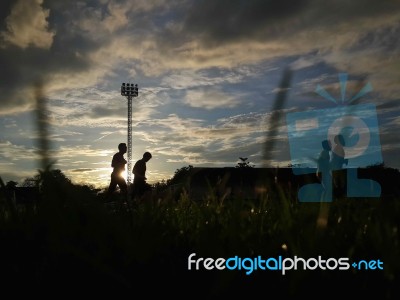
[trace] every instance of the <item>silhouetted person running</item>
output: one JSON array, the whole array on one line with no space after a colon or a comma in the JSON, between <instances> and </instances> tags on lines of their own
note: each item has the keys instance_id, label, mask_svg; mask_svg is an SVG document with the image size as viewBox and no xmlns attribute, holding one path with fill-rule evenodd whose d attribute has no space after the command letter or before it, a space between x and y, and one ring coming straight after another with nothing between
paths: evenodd
<instances>
[{"instance_id":1,"label":"silhouetted person running","mask_svg":"<svg viewBox=\"0 0 400 300\"><path fill-rule=\"evenodd\" d=\"M145 152L143 155L142 159L138 160L135 164L133 168L132 173L134 174L133 187L132 195L132 199L141 197L146 191L150 190L150 185L145 181L147 180L146 175L146 170L147 168L146 163L152 158L152 154L149 152Z\"/></svg>"},{"instance_id":2,"label":"silhouetted person running","mask_svg":"<svg viewBox=\"0 0 400 300\"><path fill-rule=\"evenodd\" d=\"M333 181L337 196L340 196L344 194L346 188L345 185L346 177L345 179L345 174L341 170L345 167L343 166L348 164L348 159L345 159L345 150L344 152L345 140L343 135L339 134L335 136L334 141L335 145L332 150L330 163L331 165L331 169L333 172Z\"/></svg>"},{"instance_id":3,"label":"silhouetted person running","mask_svg":"<svg viewBox=\"0 0 400 300\"><path fill-rule=\"evenodd\" d=\"M111 166L113 168L113 172L111 174L111 181L108 190L108 195L112 194L115 190L118 184L120 190L122 194L127 195L127 184L123 176L122 177L122 172L125 171L125 166L127 162L124 157L124 155L127 151L127 145L124 143L120 143L118 146L119 152L115 153L112 159Z\"/></svg>"},{"instance_id":4,"label":"silhouetted person running","mask_svg":"<svg viewBox=\"0 0 400 300\"><path fill-rule=\"evenodd\" d=\"M329 140L322 141L322 146L323 150L321 151L317 161L317 169L316 174L322 184L323 190L321 197L321 201L325 201L328 202L332 201L332 175L330 161L330 156L331 146Z\"/></svg>"}]
</instances>

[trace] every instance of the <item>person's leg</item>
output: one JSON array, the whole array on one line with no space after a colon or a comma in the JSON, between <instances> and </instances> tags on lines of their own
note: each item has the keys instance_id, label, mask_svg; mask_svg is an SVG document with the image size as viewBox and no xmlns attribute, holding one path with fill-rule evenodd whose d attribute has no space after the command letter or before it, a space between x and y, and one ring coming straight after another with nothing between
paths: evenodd
<instances>
[{"instance_id":1,"label":"person's leg","mask_svg":"<svg viewBox=\"0 0 400 300\"><path fill-rule=\"evenodd\" d=\"M122 194L123 194L126 199L127 196L127 184L124 178L122 177L120 177L118 183L121 193Z\"/></svg>"},{"instance_id":2,"label":"person's leg","mask_svg":"<svg viewBox=\"0 0 400 300\"><path fill-rule=\"evenodd\" d=\"M119 191L120 190L119 196L117 199L117 210L122 211L124 204L127 200L127 186L126 182L124 178L118 175L117 177L116 175L114 179L116 183L119 187Z\"/></svg>"},{"instance_id":3,"label":"person's leg","mask_svg":"<svg viewBox=\"0 0 400 300\"><path fill-rule=\"evenodd\" d=\"M117 186L117 180L116 182L114 174L111 174L111 178L110 185L108 187L108 193L110 194L114 192Z\"/></svg>"},{"instance_id":4,"label":"person's leg","mask_svg":"<svg viewBox=\"0 0 400 300\"><path fill-rule=\"evenodd\" d=\"M134 191L136 200L139 200L143 194L144 182L140 181L137 181L135 185Z\"/></svg>"},{"instance_id":5,"label":"person's leg","mask_svg":"<svg viewBox=\"0 0 400 300\"><path fill-rule=\"evenodd\" d=\"M328 173L323 174L322 187L323 185L322 201L327 202L331 202L332 200L332 179L331 175L327 172Z\"/></svg>"},{"instance_id":6,"label":"person's leg","mask_svg":"<svg viewBox=\"0 0 400 300\"><path fill-rule=\"evenodd\" d=\"M111 178L109 186L107 192L107 197L108 199L115 190L117 185L117 181L115 180L115 176L112 174L111 173Z\"/></svg>"}]
</instances>

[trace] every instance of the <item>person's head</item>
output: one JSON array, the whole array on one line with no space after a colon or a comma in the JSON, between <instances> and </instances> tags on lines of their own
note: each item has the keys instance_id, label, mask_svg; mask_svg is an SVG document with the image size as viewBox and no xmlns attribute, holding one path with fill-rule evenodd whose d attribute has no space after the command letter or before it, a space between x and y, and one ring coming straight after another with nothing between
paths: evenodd
<instances>
[{"instance_id":1,"label":"person's head","mask_svg":"<svg viewBox=\"0 0 400 300\"><path fill-rule=\"evenodd\" d=\"M329 150L327 151L331 150L331 145L329 140L323 140L322 142L322 146L324 150Z\"/></svg>"},{"instance_id":2,"label":"person's head","mask_svg":"<svg viewBox=\"0 0 400 300\"><path fill-rule=\"evenodd\" d=\"M126 143L120 143L118 146L119 152L124 153L126 153L127 149L127 147Z\"/></svg>"},{"instance_id":3,"label":"person's head","mask_svg":"<svg viewBox=\"0 0 400 300\"><path fill-rule=\"evenodd\" d=\"M147 162L148 161L152 158L152 154L149 152L145 152L143 155L143 159Z\"/></svg>"}]
</instances>

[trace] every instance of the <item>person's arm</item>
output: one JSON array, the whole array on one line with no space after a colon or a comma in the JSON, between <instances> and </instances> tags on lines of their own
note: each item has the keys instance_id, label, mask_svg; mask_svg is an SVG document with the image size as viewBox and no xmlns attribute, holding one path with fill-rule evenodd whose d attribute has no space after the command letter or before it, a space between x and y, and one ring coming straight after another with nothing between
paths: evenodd
<instances>
[{"instance_id":1,"label":"person's arm","mask_svg":"<svg viewBox=\"0 0 400 300\"><path fill-rule=\"evenodd\" d=\"M115 166L115 154L112 159L111 166L113 169Z\"/></svg>"},{"instance_id":2,"label":"person's arm","mask_svg":"<svg viewBox=\"0 0 400 300\"><path fill-rule=\"evenodd\" d=\"M140 173L139 172L139 162L136 162L132 170L132 172L135 176L136 178L140 178L142 177Z\"/></svg>"},{"instance_id":3,"label":"person's arm","mask_svg":"<svg viewBox=\"0 0 400 300\"><path fill-rule=\"evenodd\" d=\"M123 170L125 170L125 166L127 162L124 158L123 155L121 155L115 154L112 161L112 167L115 168Z\"/></svg>"}]
</instances>

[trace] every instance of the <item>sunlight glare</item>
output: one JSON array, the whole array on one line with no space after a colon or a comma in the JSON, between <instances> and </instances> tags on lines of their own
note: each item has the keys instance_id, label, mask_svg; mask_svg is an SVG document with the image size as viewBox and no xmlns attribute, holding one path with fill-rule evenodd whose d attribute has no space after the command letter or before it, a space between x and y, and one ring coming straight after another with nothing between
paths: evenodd
<instances>
[{"instance_id":1,"label":"sunlight glare","mask_svg":"<svg viewBox=\"0 0 400 300\"><path fill-rule=\"evenodd\" d=\"M126 182L127 180L127 171L125 171L127 170L123 171L120 173L121 175L125 180Z\"/></svg>"}]
</instances>

